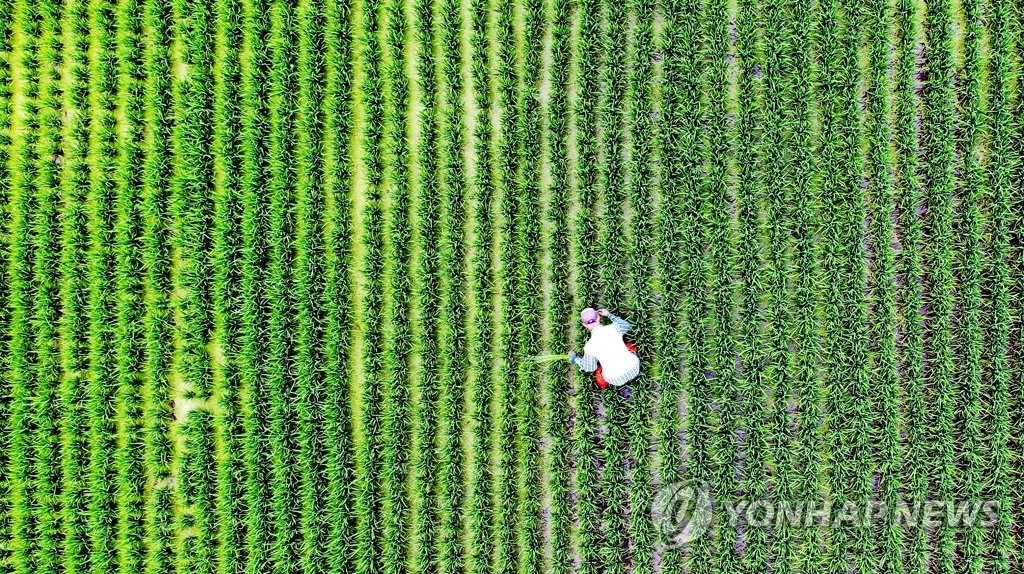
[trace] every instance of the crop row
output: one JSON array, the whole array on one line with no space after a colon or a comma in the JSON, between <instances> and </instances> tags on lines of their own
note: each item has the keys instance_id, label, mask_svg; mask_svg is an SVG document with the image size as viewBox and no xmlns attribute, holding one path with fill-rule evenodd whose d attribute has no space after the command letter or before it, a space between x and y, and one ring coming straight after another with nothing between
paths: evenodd
<instances>
[{"instance_id":1,"label":"crop row","mask_svg":"<svg viewBox=\"0 0 1024 574\"><path fill-rule=\"evenodd\" d=\"M0 359L0 421L0 465L0 469L4 469L0 482L0 563L9 564L11 533L11 489L9 468L11 431L11 388L9 376L9 353L3 353ZM4 262L3 271L0 275L0 300L10 301L9 269L10 239L10 212L5 209L0 216L0 255ZM10 155L11 133L5 129L0 132L0 200L6 206L11 198ZM10 65L0 69L0 126L11 126L11 86L12 75ZM12 1L6 0L0 3L0 52L10 54L12 41ZM10 304L2 304L0 310L0 344L8 349L10 329Z\"/></svg>"}]
</instances>

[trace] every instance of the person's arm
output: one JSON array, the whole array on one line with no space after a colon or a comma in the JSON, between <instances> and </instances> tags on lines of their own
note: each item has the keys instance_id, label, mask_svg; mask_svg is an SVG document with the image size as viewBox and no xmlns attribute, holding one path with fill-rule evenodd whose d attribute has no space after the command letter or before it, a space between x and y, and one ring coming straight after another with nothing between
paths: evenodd
<instances>
[{"instance_id":1,"label":"person's arm","mask_svg":"<svg viewBox=\"0 0 1024 574\"><path fill-rule=\"evenodd\" d=\"M620 334L625 334L631 329L631 324L627 321L609 312L606 316L612 321L615 327Z\"/></svg>"},{"instance_id":2,"label":"person's arm","mask_svg":"<svg viewBox=\"0 0 1024 574\"><path fill-rule=\"evenodd\" d=\"M593 356L586 353L582 356L578 356L573 353L571 356L571 361L579 367L583 371L588 373L593 372L597 369L598 363L596 357Z\"/></svg>"}]
</instances>

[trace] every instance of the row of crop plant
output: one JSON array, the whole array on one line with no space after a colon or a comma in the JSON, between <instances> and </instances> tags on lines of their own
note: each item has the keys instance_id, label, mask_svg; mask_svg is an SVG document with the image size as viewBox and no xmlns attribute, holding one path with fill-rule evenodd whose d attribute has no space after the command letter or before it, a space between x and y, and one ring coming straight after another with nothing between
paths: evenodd
<instances>
[{"instance_id":1,"label":"row of crop plant","mask_svg":"<svg viewBox=\"0 0 1024 574\"><path fill-rule=\"evenodd\" d=\"M625 93L625 119L628 136L628 161L625 172L627 207L630 211L628 250L631 254L628 269L626 302L630 321L636 325L629 338L637 345L639 358L649 368L651 358L655 356L653 334L656 330L655 301L651 295L652 277L656 271L651 263L654 256L655 207L651 199L655 190L652 164L655 154L652 135L657 118L654 108L653 84L649 81L655 74L654 6L646 2L632 1L626 7L634 13L634 23L628 42L628 83ZM654 533L649 516L653 495L652 473L653 457L651 451L655 394L649 370L645 370L631 387L631 402L626 405L626 425L628 436L628 465L626 474L629 485L627 542L630 553L630 565L634 574L646 574L653 571Z\"/></svg>"},{"instance_id":2,"label":"row of crop plant","mask_svg":"<svg viewBox=\"0 0 1024 574\"><path fill-rule=\"evenodd\" d=\"M418 118L420 133L416 151L417 189L412 218L419 240L414 268L413 301L419 315L416 319L417 335L415 353L422 358L413 383L420 407L412 412L411 479L411 512L410 569L417 573L431 571L437 562L434 547L438 525L435 434L440 420L437 409L441 388L437 385L441 360L438 352L446 335L433 327L442 310L439 304L440 253L430 246L437 245L442 228L439 202L432 200L438 196L440 183L438 176L441 115L438 109L438 64L434 55L440 48L440 34L435 34L433 2L420 1L415 4L414 39L418 50L415 70L422 108ZM450 253L445 259L447 264L453 263Z\"/></svg>"},{"instance_id":3,"label":"row of crop plant","mask_svg":"<svg viewBox=\"0 0 1024 574\"><path fill-rule=\"evenodd\" d=\"M11 500L9 465L11 430L11 389L8 376L10 355L4 352L0 361L0 428L0 467L3 471L0 480L0 564L9 564L11 534L10 506ZM9 210L4 209L0 214L0 261L4 262L0 276L0 300L10 301L8 266L10 250L9 228L10 220ZM6 129L0 129L0 203L7 206L10 198L10 173L9 169L11 133ZM0 126L10 127L12 100L11 65L0 67ZM12 41L12 1L6 0L0 4L0 53L10 54ZM6 349L9 343L10 305L5 303L0 306L0 344Z\"/></svg>"}]
</instances>

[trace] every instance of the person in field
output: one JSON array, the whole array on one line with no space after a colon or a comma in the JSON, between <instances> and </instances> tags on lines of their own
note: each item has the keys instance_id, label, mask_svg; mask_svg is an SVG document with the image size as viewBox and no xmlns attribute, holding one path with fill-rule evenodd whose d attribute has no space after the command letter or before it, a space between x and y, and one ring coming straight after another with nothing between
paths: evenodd
<instances>
[{"instance_id":1,"label":"person in field","mask_svg":"<svg viewBox=\"0 0 1024 574\"><path fill-rule=\"evenodd\" d=\"M635 344L624 341L623 337L631 328L630 323L604 309L597 310L588 307L581 312L580 318L585 328L590 331L590 337L584 348L584 354L580 357L573 351L569 353L569 359L583 371L594 373L598 387L605 390L609 385L620 387L636 377L641 372ZM601 325L600 316L608 318L612 323Z\"/></svg>"}]
</instances>

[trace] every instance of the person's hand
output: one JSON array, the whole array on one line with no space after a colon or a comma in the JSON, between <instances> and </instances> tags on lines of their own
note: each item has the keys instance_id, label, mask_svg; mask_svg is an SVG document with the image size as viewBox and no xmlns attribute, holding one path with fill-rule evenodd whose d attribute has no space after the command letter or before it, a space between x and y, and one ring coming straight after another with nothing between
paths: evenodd
<instances>
[{"instance_id":1,"label":"person's hand","mask_svg":"<svg viewBox=\"0 0 1024 574\"><path fill-rule=\"evenodd\" d=\"M607 308L603 308L598 310L598 312L601 316L606 317L610 316L610 312Z\"/></svg>"},{"instance_id":2,"label":"person's hand","mask_svg":"<svg viewBox=\"0 0 1024 574\"><path fill-rule=\"evenodd\" d=\"M575 352L576 351L569 351L568 355L570 362L571 362L575 363L577 356Z\"/></svg>"}]
</instances>

